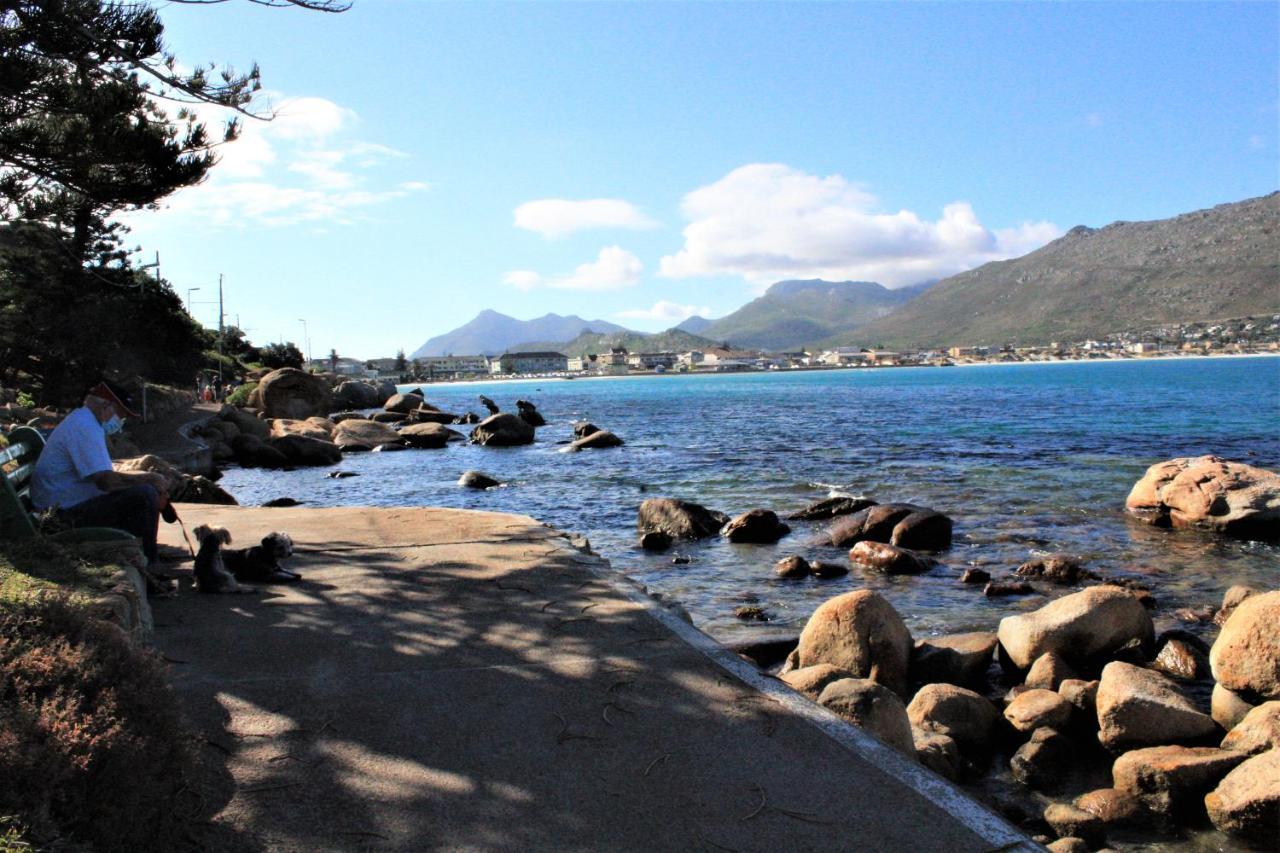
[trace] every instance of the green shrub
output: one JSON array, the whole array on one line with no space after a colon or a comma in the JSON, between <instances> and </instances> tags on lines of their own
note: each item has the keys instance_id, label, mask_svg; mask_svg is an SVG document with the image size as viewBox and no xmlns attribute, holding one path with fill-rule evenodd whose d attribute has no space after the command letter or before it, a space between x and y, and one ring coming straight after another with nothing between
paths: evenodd
<instances>
[{"instance_id":1,"label":"green shrub","mask_svg":"<svg viewBox=\"0 0 1280 853\"><path fill-rule=\"evenodd\" d=\"M194 753L160 661L136 647L114 626L92 619L70 598L55 593L17 598L0 603L0 768L0 815L14 815L27 840L39 844L62 838L85 842L98 850L168 849L178 841L184 821L174 802L192 773Z\"/></svg>"},{"instance_id":2,"label":"green shrub","mask_svg":"<svg viewBox=\"0 0 1280 853\"><path fill-rule=\"evenodd\" d=\"M248 405L249 396L259 383L256 382L247 382L234 389L225 402L240 407Z\"/></svg>"}]
</instances>

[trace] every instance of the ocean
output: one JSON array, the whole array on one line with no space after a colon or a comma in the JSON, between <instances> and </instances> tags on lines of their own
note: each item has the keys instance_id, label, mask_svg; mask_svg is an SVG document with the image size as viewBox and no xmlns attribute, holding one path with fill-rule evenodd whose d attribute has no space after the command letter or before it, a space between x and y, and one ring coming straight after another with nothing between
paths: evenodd
<instances>
[{"instance_id":1,"label":"ocean","mask_svg":"<svg viewBox=\"0 0 1280 853\"><path fill-rule=\"evenodd\" d=\"M1027 559L1059 552L1075 555L1098 574L1135 578L1149 586L1157 600L1157 628L1177 626L1175 609L1217 604L1226 588L1237 582L1275 588L1280 580L1280 547L1147 527L1124 514L1124 498L1149 465L1172 457L1210 454L1280 471L1280 357L1243 357L729 374L423 385L427 401L447 411L485 413L477 398L483 393L511 412L518 397L535 403L548 422L531 447L487 448L457 442L446 449L348 455L340 467L360 476L330 480L329 469L227 470L221 484L247 506L287 495L311 505L440 506L520 513L586 537L615 568L684 605L700 628L726 643L799 632L815 606L855 587L877 588L902 614L914 636L994 628L1002 616L1043 606L1046 595L991 599L957 580L965 568L980 567L1001 578ZM954 546L924 575L887 577L858 569L839 579L786 581L774 578L773 564L785 555L848 562L844 551L822 544L826 522L791 522L794 531L775 545L737 545L718 539L678 545L665 554L648 554L637 548L636 512L646 497L678 497L733 515L758 507L786 514L835 493L931 506L955 520ZM626 440L621 448L561 454L576 420L588 420ZM456 485L460 473L478 468L507 484L481 493ZM733 613L741 604L762 608L769 621L744 623Z\"/></svg>"}]
</instances>

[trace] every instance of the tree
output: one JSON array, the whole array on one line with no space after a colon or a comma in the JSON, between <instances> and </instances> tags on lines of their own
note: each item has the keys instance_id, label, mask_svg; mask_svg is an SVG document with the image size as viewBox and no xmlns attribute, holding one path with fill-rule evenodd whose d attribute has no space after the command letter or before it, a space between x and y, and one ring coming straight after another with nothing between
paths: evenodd
<instances>
[{"instance_id":1,"label":"tree","mask_svg":"<svg viewBox=\"0 0 1280 853\"><path fill-rule=\"evenodd\" d=\"M405 353L403 348L399 348L396 354L394 365L394 370L400 373L406 372L407 364Z\"/></svg>"},{"instance_id":2,"label":"tree","mask_svg":"<svg viewBox=\"0 0 1280 853\"><path fill-rule=\"evenodd\" d=\"M335 349L331 349L328 356L328 360L331 372L336 372L339 357Z\"/></svg>"},{"instance_id":3,"label":"tree","mask_svg":"<svg viewBox=\"0 0 1280 853\"><path fill-rule=\"evenodd\" d=\"M286 367L302 368L304 358L302 353L292 341L287 343L272 343L260 348L260 356L262 365L269 368L276 369Z\"/></svg>"}]
</instances>

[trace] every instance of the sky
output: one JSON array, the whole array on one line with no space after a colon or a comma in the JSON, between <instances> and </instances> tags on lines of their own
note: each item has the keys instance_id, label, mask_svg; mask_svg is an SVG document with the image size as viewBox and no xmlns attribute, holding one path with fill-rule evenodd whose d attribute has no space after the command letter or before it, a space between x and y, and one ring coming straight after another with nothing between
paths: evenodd
<instances>
[{"instance_id":1,"label":"sky","mask_svg":"<svg viewBox=\"0 0 1280 853\"><path fill-rule=\"evenodd\" d=\"M205 325L216 327L219 277L227 316L257 344L291 340L315 356L388 357L465 323L486 308L526 320L553 311L658 332L691 315L723 317L782 279L870 280L895 288L1027 253L1076 226L1161 218L1272 192L1279 188L1280 6L1273 3L541 3L451 3L363 0L337 15L235 1L213 5L161 4L167 43L183 65L262 66L260 109L276 114L271 122L250 120L205 181L125 219L146 263L159 253L162 273Z\"/></svg>"}]
</instances>

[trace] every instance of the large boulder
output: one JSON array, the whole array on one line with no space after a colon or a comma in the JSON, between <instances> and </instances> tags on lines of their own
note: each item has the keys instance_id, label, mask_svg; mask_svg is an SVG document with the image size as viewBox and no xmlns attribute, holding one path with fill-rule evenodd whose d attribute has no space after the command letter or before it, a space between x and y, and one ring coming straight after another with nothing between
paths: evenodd
<instances>
[{"instance_id":1,"label":"large boulder","mask_svg":"<svg viewBox=\"0 0 1280 853\"><path fill-rule=\"evenodd\" d=\"M344 381L333 390L331 404L337 411L368 409L380 406L386 398L381 392L379 388L369 383L360 381Z\"/></svg>"},{"instance_id":2,"label":"large boulder","mask_svg":"<svg viewBox=\"0 0 1280 853\"><path fill-rule=\"evenodd\" d=\"M249 396L249 405L264 412L268 418L304 419L309 417L326 415L332 409L332 396L328 382L321 377L293 368L286 367L275 370L263 377Z\"/></svg>"},{"instance_id":3,"label":"large boulder","mask_svg":"<svg viewBox=\"0 0 1280 853\"><path fill-rule=\"evenodd\" d=\"M537 427L546 425L545 419L537 410L535 404L526 400L520 399L516 401L518 416L532 427Z\"/></svg>"},{"instance_id":4,"label":"large boulder","mask_svg":"<svg viewBox=\"0 0 1280 853\"><path fill-rule=\"evenodd\" d=\"M517 415L509 413L499 413L490 416L475 426L470 434L470 443L497 447L526 445L534 442L535 436L534 428Z\"/></svg>"},{"instance_id":5,"label":"large boulder","mask_svg":"<svg viewBox=\"0 0 1280 853\"><path fill-rule=\"evenodd\" d=\"M398 434L410 447L426 449L437 449L445 447L452 440L460 440L464 438L461 434L438 423L420 423L408 425L400 429Z\"/></svg>"},{"instance_id":6,"label":"large boulder","mask_svg":"<svg viewBox=\"0 0 1280 853\"><path fill-rule=\"evenodd\" d=\"M960 776L963 766L962 756L959 747L953 739L947 736L912 727L913 743L917 760L936 774L955 782Z\"/></svg>"},{"instance_id":7,"label":"large boulder","mask_svg":"<svg viewBox=\"0 0 1280 853\"><path fill-rule=\"evenodd\" d=\"M1255 754L1271 750L1280 750L1280 701L1273 700L1262 704L1248 712L1226 736L1221 744L1221 748Z\"/></svg>"},{"instance_id":8,"label":"large boulder","mask_svg":"<svg viewBox=\"0 0 1280 853\"><path fill-rule=\"evenodd\" d=\"M282 468L289 465L288 457L284 453L268 444L266 440L256 435L246 433L242 433L231 442L231 447L235 454L237 462L244 467Z\"/></svg>"},{"instance_id":9,"label":"large boulder","mask_svg":"<svg viewBox=\"0 0 1280 853\"><path fill-rule=\"evenodd\" d=\"M1204 798L1233 769L1247 758L1246 754L1209 747L1174 746L1151 747L1127 752L1117 758L1112 769L1114 787L1139 799L1147 809L1158 815L1189 822L1204 814Z\"/></svg>"},{"instance_id":10,"label":"large boulder","mask_svg":"<svg viewBox=\"0 0 1280 853\"><path fill-rule=\"evenodd\" d=\"M907 707L908 718L913 725L923 730L950 736L965 753L984 753L990 748L992 732L1000 716L991 702L974 691L948 684L930 684L920 688Z\"/></svg>"},{"instance_id":11,"label":"large boulder","mask_svg":"<svg viewBox=\"0 0 1280 853\"><path fill-rule=\"evenodd\" d=\"M867 498L842 496L837 496L816 502L787 516L791 520L824 520L839 516L855 513L870 506L876 505L875 501Z\"/></svg>"},{"instance_id":12,"label":"large boulder","mask_svg":"<svg viewBox=\"0 0 1280 853\"><path fill-rule=\"evenodd\" d=\"M869 679L859 678L846 678L829 683L818 696L818 703L887 744L914 758L915 750L911 727L903 702L895 693L883 685Z\"/></svg>"},{"instance_id":13,"label":"large boulder","mask_svg":"<svg viewBox=\"0 0 1280 853\"><path fill-rule=\"evenodd\" d=\"M932 509L921 509L907 515L896 524L891 532L890 544L904 548L927 551L940 551L951 547L953 523L949 517Z\"/></svg>"},{"instance_id":14,"label":"large boulder","mask_svg":"<svg viewBox=\"0 0 1280 853\"><path fill-rule=\"evenodd\" d=\"M567 450L574 452L586 449L601 449L622 446L625 442L615 434L609 431L598 429L585 436L576 439L567 446Z\"/></svg>"},{"instance_id":15,"label":"large boulder","mask_svg":"<svg viewBox=\"0 0 1280 853\"><path fill-rule=\"evenodd\" d=\"M1226 731L1232 730L1256 705L1246 701L1243 697L1219 684L1214 684L1211 695L1211 716Z\"/></svg>"},{"instance_id":16,"label":"large boulder","mask_svg":"<svg viewBox=\"0 0 1280 853\"><path fill-rule=\"evenodd\" d=\"M1062 729L1071 719L1073 706L1057 692L1044 689L1028 689L1021 692L1009 703L1004 712L1004 717L1015 730L1022 733L1029 733L1040 727Z\"/></svg>"},{"instance_id":17,"label":"large boulder","mask_svg":"<svg viewBox=\"0 0 1280 853\"><path fill-rule=\"evenodd\" d=\"M1249 840L1271 849L1280 841L1280 749L1273 749L1247 759L1225 776L1214 790L1205 796L1204 804L1209 817L1215 827L1223 832Z\"/></svg>"},{"instance_id":18,"label":"large boulder","mask_svg":"<svg viewBox=\"0 0 1280 853\"><path fill-rule=\"evenodd\" d=\"M405 442L396 431L387 425L371 420L345 420L334 427L334 442L343 452L362 451L370 451L379 446L386 444L401 444Z\"/></svg>"},{"instance_id":19,"label":"large boulder","mask_svg":"<svg viewBox=\"0 0 1280 853\"><path fill-rule=\"evenodd\" d=\"M289 435L298 435L328 441L332 439L334 424L326 418L314 417L303 420L281 418L270 421L271 433L271 438L277 438Z\"/></svg>"},{"instance_id":20,"label":"large boulder","mask_svg":"<svg viewBox=\"0 0 1280 853\"><path fill-rule=\"evenodd\" d=\"M1115 660L1103 669L1096 698L1096 707L1100 730L1099 739L1107 749L1118 749L1144 745L1170 744L1201 740L1216 733L1219 728L1210 716L1199 711L1193 703L1182 694L1170 679L1154 671Z\"/></svg>"},{"instance_id":21,"label":"large boulder","mask_svg":"<svg viewBox=\"0 0 1280 853\"><path fill-rule=\"evenodd\" d=\"M330 441L299 434L290 434L270 439L269 445L284 454L291 465L318 466L337 464L341 459L341 450L338 445Z\"/></svg>"},{"instance_id":22,"label":"large boulder","mask_svg":"<svg viewBox=\"0 0 1280 853\"><path fill-rule=\"evenodd\" d=\"M270 422L247 412L229 405L224 405L219 413L218 418L225 422L234 424L239 434L250 434L264 440L270 436ZM229 443L235 438L236 434L224 436Z\"/></svg>"},{"instance_id":23,"label":"large boulder","mask_svg":"<svg viewBox=\"0 0 1280 853\"><path fill-rule=\"evenodd\" d=\"M1024 680L1028 687L1054 690L1058 690L1063 681L1075 679L1077 675L1066 662L1058 655L1053 652L1047 652L1034 661Z\"/></svg>"},{"instance_id":24,"label":"large boulder","mask_svg":"<svg viewBox=\"0 0 1280 853\"><path fill-rule=\"evenodd\" d=\"M1221 686L1238 694L1251 703L1280 698L1280 628L1280 590L1250 596L1240 602L1226 621L1210 651L1210 663L1213 676Z\"/></svg>"},{"instance_id":25,"label":"large boulder","mask_svg":"<svg viewBox=\"0 0 1280 853\"><path fill-rule=\"evenodd\" d=\"M983 679L993 659L997 638L995 632L969 632L960 634L946 635L919 640L915 644L910 669L911 681L923 684L942 682L963 686L979 683Z\"/></svg>"},{"instance_id":26,"label":"large boulder","mask_svg":"<svg viewBox=\"0 0 1280 853\"><path fill-rule=\"evenodd\" d=\"M795 669L780 675L778 678L794 690L803 694L816 701L818 697L827 686L833 682L856 677L853 673L829 664L818 664L816 665Z\"/></svg>"},{"instance_id":27,"label":"large boulder","mask_svg":"<svg viewBox=\"0 0 1280 853\"><path fill-rule=\"evenodd\" d=\"M691 502L667 498L652 498L644 501L638 509L638 530L642 533L653 531L663 532L675 539L696 539L715 535L728 520L727 515Z\"/></svg>"},{"instance_id":28,"label":"large boulder","mask_svg":"<svg viewBox=\"0 0 1280 853\"><path fill-rule=\"evenodd\" d=\"M467 470L459 478L458 485L467 488L482 490L502 486L502 482L482 472L474 470Z\"/></svg>"},{"instance_id":29,"label":"large boulder","mask_svg":"<svg viewBox=\"0 0 1280 853\"><path fill-rule=\"evenodd\" d=\"M1018 748L1010 760L1010 772L1017 781L1036 789L1050 789L1059 787L1077 757L1078 749L1066 735L1049 726L1043 726L1033 730L1030 738Z\"/></svg>"},{"instance_id":30,"label":"large boulder","mask_svg":"<svg viewBox=\"0 0 1280 853\"><path fill-rule=\"evenodd\" d=\"M828 535L831 545L842 548L850 547L858 541L869 540L889 543L895 525L907 516L921 508L913 505L892 503L890 504L872 505L841 519L830 527Z\"/></svg>"},{"instance_id":31,"label":"large boulder","mask_svg":"<svg viewBox=\"0 0 1280 853\"><path fill-rule=\"evenodd\" d=\"M1039 657L1047 652L1054 652L1073 664L1085 663L1135 642L1144 647L1150 647L1154 639L1154 628L1147 610L1136 596L1118 587L1104 585L1089 588L1060 598L1030 613L1005 617L999 624L998 635L1002 654L1016 669L1025 670Z\"/></svg>"},{"instance_id":32,"label":"large boulder","mask_svg":"<svg viewBox=\"0 0 1280 853\"><path fill-rule=\"evenodd\" d=\"M810 666L820 663L828 663L854 673L860 678L869 678L888 687L900 696L908 696L908 670L912 647L911 636L900 616L888 601L870 590L859 590L835 597L821 604L812 615L801 633L797 650L799 667Z\"/></svg>"},{"instance_id":33,"label":"large boulder","mask_svg":"<svg viewBox=\"0 0 1280 853\"><path fill-rule=\"evenodd\" d=\"M930 565L911 551L891 544L864 540L856 543L850 550L848 554L850 561L885 574L896 575L919 574L929 570Z\"/></svg>"},{"instance_id":34,"label":"large boulder","mask_svg":"<svg viewBox=\"0 0 1280 853\"><path fill-rule=\"evenodd\" d=\"M1272 541L1280 540L1280 474L1260 468L1211 456L1177 458L1153 465L1133 488L1126 501L1126 510L1156 526L1200 529L1242 538Z\"/></svg>"},{"instance_id":35,"label":"large boulder","mask_svg":"<svg viewBox=\"0 0 1280 853\"><path fill-rule=\"evenodd\" d=\"M765 509L754 509L732 519L723 529L722 535L732 543L746 543L769 544L776 542L790 532L790 527L779 520L775 512Z\"/></svg>"},{"instance_id":36,"label":"large boulder","mask_svg":"<svg viewBox=\"0 0 1280 853\"><path fill-rule=\"evenodd\" d=\"M405 418L405 422L412 424L425 423L448 424L460 423L458 415L423 406L410 412Z\"/></svg>"},{"instance_id":37,"label":"large boulder","mask_svg":"<svg viewBox=\"0 0 1280 853\"><path fill-rule=\"evenodd\" d=\"M383 411L406 415L423 405L423 397L419 394L397 394L393 395L383 403Z\"/></svg>"}]
</instances>

